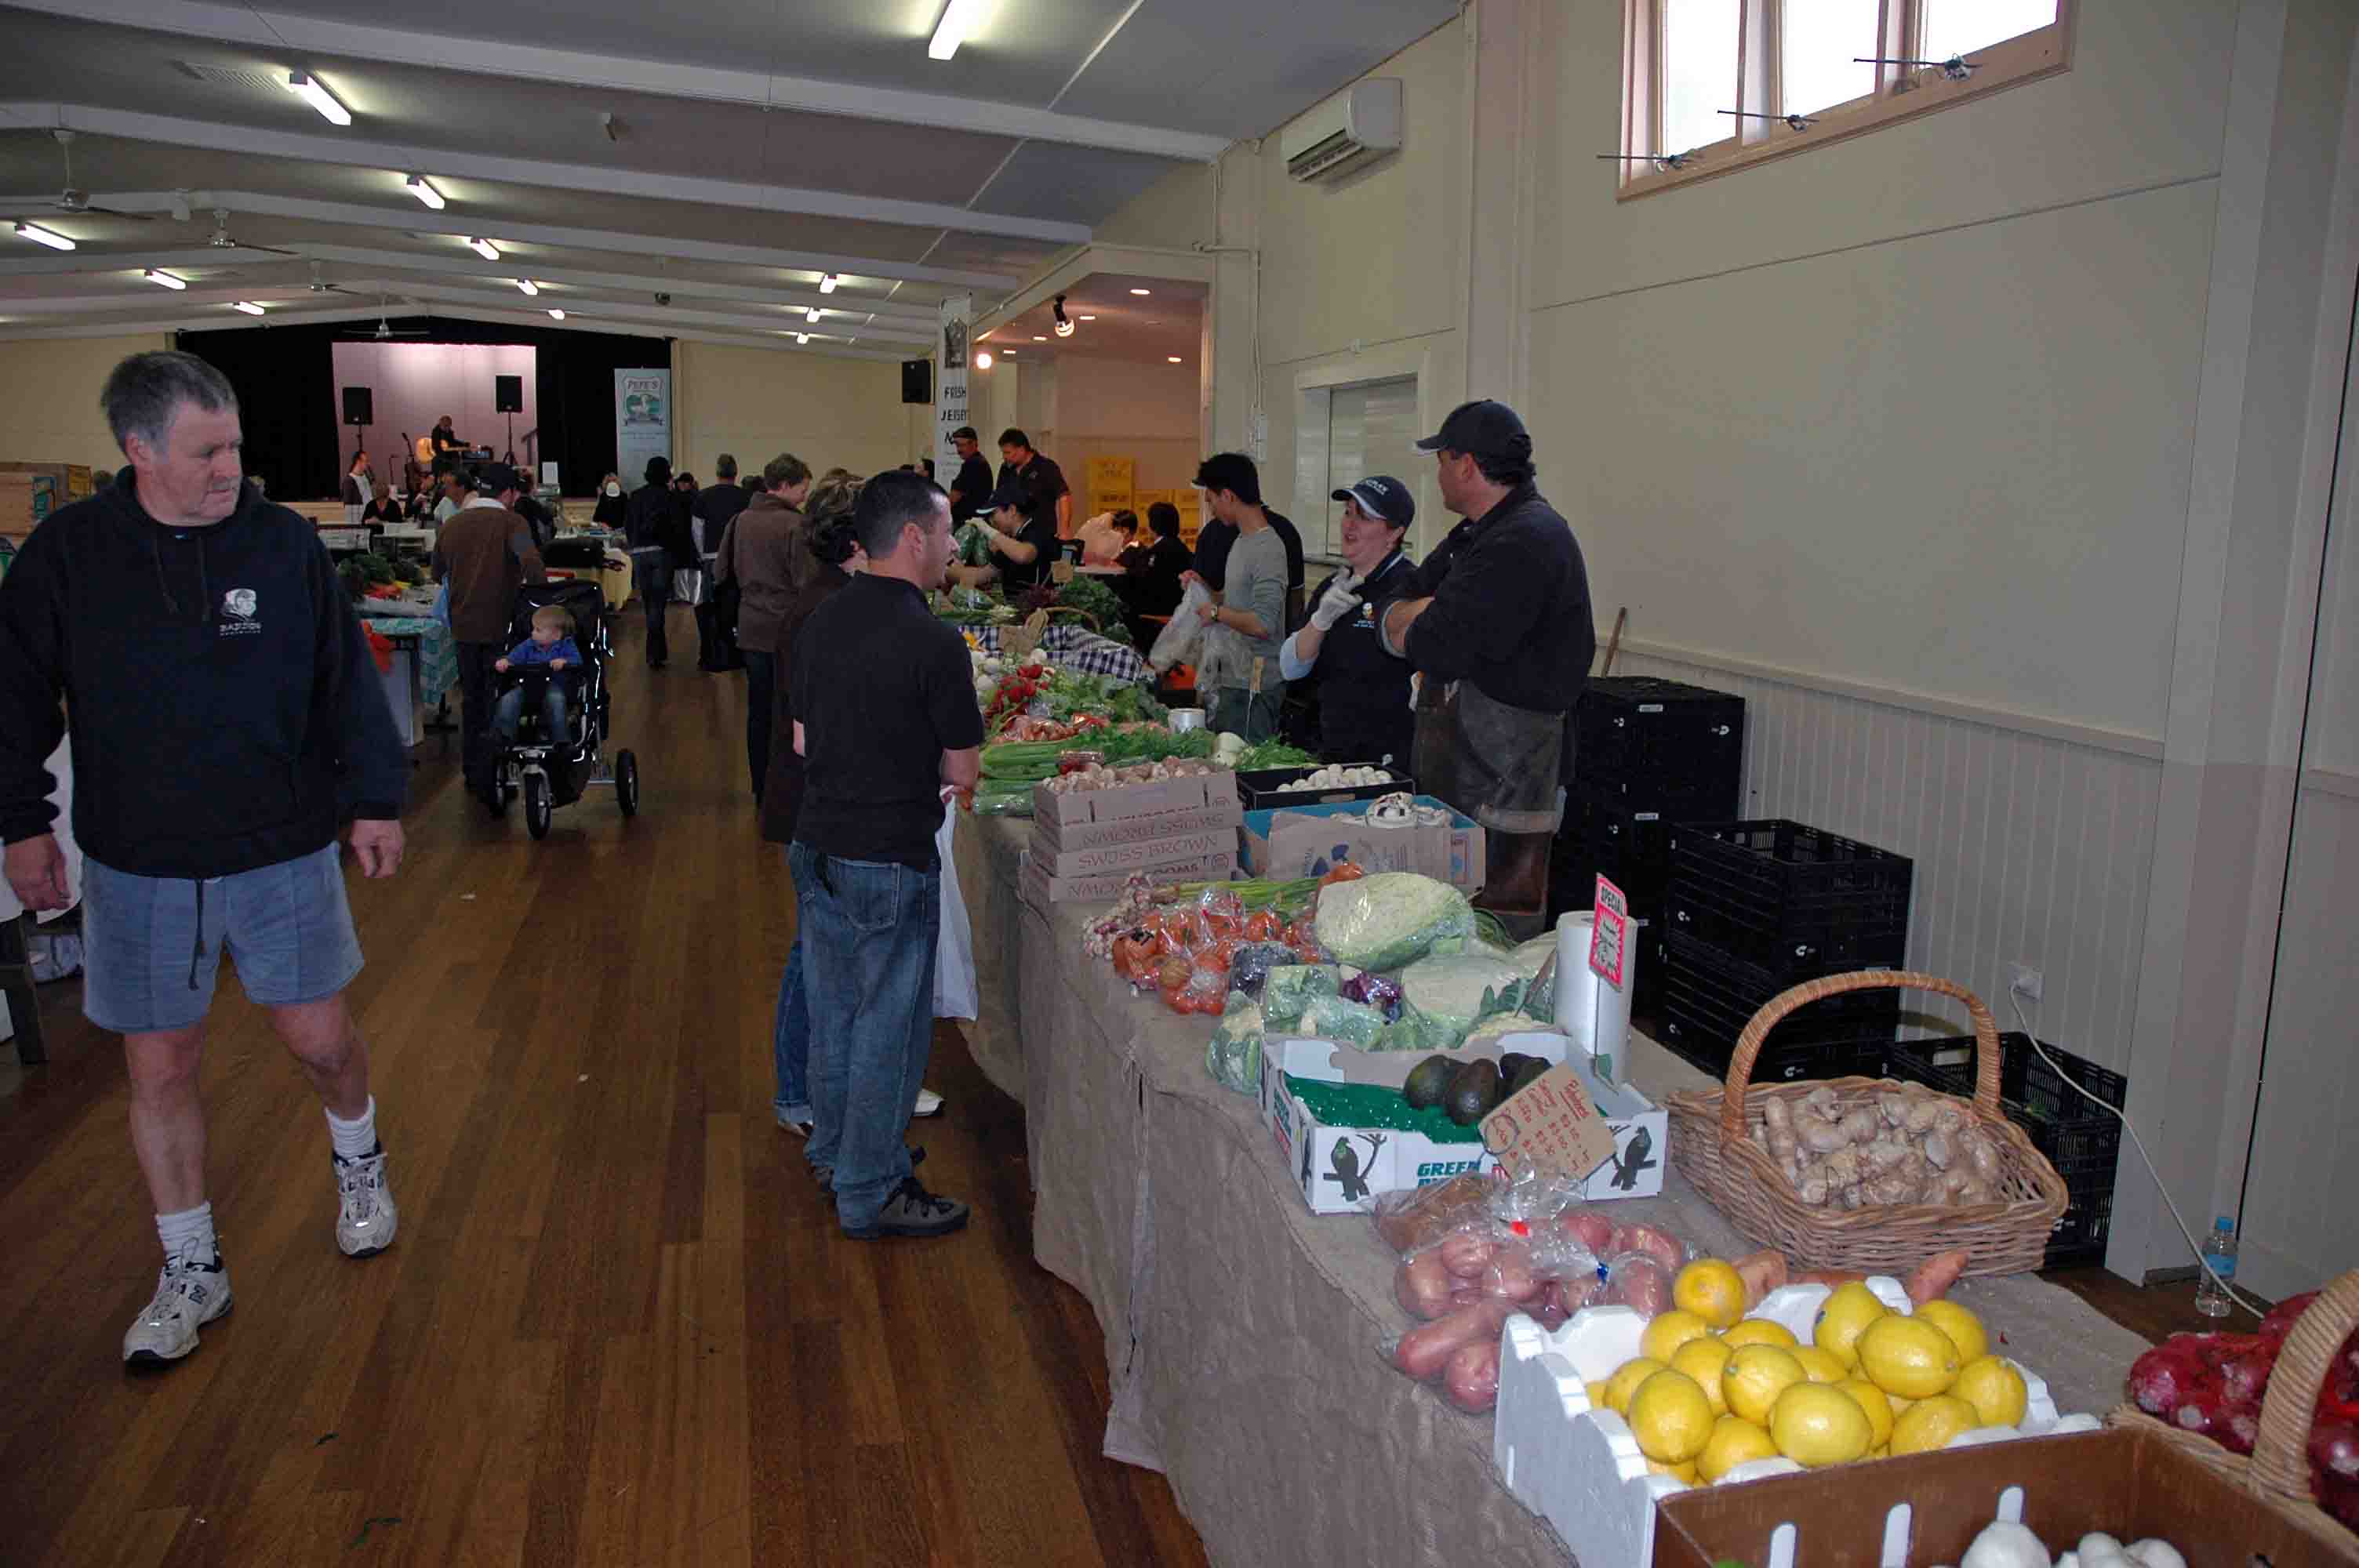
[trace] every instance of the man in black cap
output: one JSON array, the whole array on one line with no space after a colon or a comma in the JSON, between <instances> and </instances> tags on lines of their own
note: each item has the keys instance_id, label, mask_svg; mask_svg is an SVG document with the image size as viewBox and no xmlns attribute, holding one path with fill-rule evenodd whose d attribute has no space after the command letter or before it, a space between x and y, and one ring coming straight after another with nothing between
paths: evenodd
<instances>
[{"instance_id":1,"label":"man in black cap","mask_svg":"<svg viewBox=\"0 0 2359 1568\"><path fill-rule=\"evenodd\" d=\"M1346 565L1320 585L1307 624L1280 647L1280 673L1291 682L1317 674L1322 755L1332 762L1409 763L1414 728L1408 665L1383 650L1374 611L1415 568L1401 546L1415 518L1415 499L1397 478L1378 474L1332 493L1344 504L1341 548Z\"/></svg>"},{"instance_id":2,"label":"man in black cap","mask_svg":"<svg viewBox=\"0 0 2359 1568\"><path fill-rule=\"evenodd\" d=\"M1012 479L1021 481L1028 499L1024 510L1027 517L1045 514L1049 517L1053 536L1063 538L1069 526L1073 502L1069 485L1059 464L1033 449L1027 432L1013 427L1002 432L998 445L1003 458L998 482L1005 487Z\"/></svg>"},{"instance_id":3,"label":"man in black cap","mask_svg":"<svg viewBox=\"0 0 2359 1568\"><path fill-rule=\"evenodd\" d=\"M1481 901L1518 935L1535 934L1546 922L1549 848L1560 816L1559 784L1568 714L1581 694L1594 651L1594 629L1584 563L1568 522L1537 492L1530 437L1515 411L1494 400L1462 404L1418 449L1436 453L1438 486L1446 507L1465 519L1402 585L1380 618L1385 645L1420 674L1413 768L1421 787L1484 825L1489 883Z\"/></svg>"},{"instance_id":4,"label":"man in black cap","mask_svg":"<svg viewBox=\"0 0 2359 1568\"><path fill-rule=\"evenodd\" d=\"M988 581L993 570L1010 593L1027 589L1049 579L1049 567L1061 557L1054 500L1045 503L1018 473L1003 478L988 500L991 532L987 544L997 561L995 568L984 569L981 579Z\"/></svg>"},{"instance_id":5,"label":"man in black cap","mask_svg":"<svg viewBox=\"0 0 2359 1568\"><path fill-rule=\"evenodd\" d=\"M509 645L509 630L518 587L545 580L543 563L525 519L509 507L521 484L513 468L494 462L477 470L453 469L448 483L462 499L460 508L438 533L431 563L434 575L449 590L449 622L456 649L462 690L462 753L465 786L498 816L505 805L493 780L491 732L494 665Z\"/></svg>"},{"instance_id":6,"label":"man in black cap","mask_svg":"<svg viewBox=\"0 0 2359 1568\"><path fill-rule=\"evenodd\" d=\"M951 439L961 464L949 487L953 525L962 524L980 514L995 487L989 464L980 455L979 434L973 426L963 426L952 433Z\"/></svg>"}]
</instances>

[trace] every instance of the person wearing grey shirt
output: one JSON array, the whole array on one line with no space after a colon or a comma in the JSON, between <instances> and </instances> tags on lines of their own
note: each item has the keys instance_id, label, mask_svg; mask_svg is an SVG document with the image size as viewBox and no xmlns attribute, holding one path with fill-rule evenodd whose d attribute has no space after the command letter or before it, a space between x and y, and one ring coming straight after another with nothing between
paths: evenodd
<instances>
[{"instance_id":1,"label":"person wearing grey shirt","mask_svg":"<svg viewBox=\"0 0 2359 1568\"><path fill-rule=\"evenodd\" d=\"M1245 638L1250 662L1240 679L1211 693L1209 721L1216 730L1235 732L1255 743L1276 733L1282 684L1279 643L1285 633L1285 604L1289 568L1286 548L1260 503L1257 476L1249 456L1223 452L1204 460L1194 482L1205 492L1207 508L1215 519L1238 530L1228 555L1221 602L1203 606L1203 620L1226 626Z\"/></svg>"}]
</instances>

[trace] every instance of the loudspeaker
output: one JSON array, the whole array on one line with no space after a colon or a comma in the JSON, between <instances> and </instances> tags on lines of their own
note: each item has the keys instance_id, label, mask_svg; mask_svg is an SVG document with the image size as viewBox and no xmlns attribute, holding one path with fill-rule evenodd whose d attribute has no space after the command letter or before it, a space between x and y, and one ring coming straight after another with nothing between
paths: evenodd
<instances>
[{"instance_id":1,"label":"loudspeaker","mask_svg":"<svg viewBox=\"0 0 2359 1568\"><path fill-rule=\"evenodd\" d=\"M906 404L928 405L933 401L932 361L927 358L905 360L901 362L902 381L902 401Z\"/></svg>"},{"instance_id":2,"label":"loudspeaker","mask_svg":"<svg viewBox=\"0 0 2359 1568\"><path fill-rule=\"evenodd\" d=\"M507 413L519 413L523 412L522 395L522 379L520 375L496 375L495 380L495 412Z\"/></svg>"},{"instance_id":3,"label":"loudspeaker","mask_svg":"<svg viewBox=\"0 0 2359 1568\"><path fill-rule=\"evenodd\" d=\"M364 386L342 388L342 423L354 426L368 426L373 424L373 389Z\"/></svg>"}]
</instances>

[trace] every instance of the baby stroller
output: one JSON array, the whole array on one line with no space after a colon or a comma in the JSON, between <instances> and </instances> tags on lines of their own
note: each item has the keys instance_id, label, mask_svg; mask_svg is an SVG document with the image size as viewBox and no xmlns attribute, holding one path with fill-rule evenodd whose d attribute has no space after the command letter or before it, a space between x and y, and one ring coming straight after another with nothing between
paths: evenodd
<instances>
[{"instance_id":1,"label":"baby stroller","mask_svg":"<svg viewBox=\"0 0 2359 1568\"><path fill-rule=\"evenodd\" d=\"M634 752L618 750L609 767L602 753L609 725L609 695L603 670L613 655L601 589L595 581L575 580L527 585L519 590L509 635L511 647L529 638L534 611L549 605L563 608L572 619L571 635L584 659L581 670L552 673L545 667L516 667L495 677L495 695L521 691L521 714L514 739L495 735L494 767L498 803L490 808L495 817L504 816L507 803L522 795L527 829L535 840L546 838L554 808L575 803L588 787L611 785L624 817L635 816L638 802L638 771ZM569 679L565 734L544 734L543 697L549 681Z\"/></svg>"}]
</instances>

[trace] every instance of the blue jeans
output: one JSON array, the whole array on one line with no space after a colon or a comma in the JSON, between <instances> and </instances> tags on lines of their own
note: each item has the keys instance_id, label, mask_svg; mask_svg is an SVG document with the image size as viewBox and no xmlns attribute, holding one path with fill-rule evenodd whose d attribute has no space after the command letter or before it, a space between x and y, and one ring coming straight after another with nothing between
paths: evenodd
<instances>
[{"instance_id":1,"label":"blue jeans","mask_svg":"<svg viewBox=\"0 0 2359 1568\"><path fill-rule=\"evenodd\" d=\"M813 1119L808 1084L810 1033L810 1001L805 974L803 939L799 929L785 962L774 1017L774 1064L777 1086L773 1112L778 1119L809 1123Z\"/></svg>"},{"instance_id":2,"label":"blue jeans","mask_svg":"<svg viewBox=\"0 0 2359 1568\"><path fill-rule=\"evenodd\" d=\"M928 1064L933 1024L933 998L940 923L940 872L894 863L835 859L797 842L788 853L796 884L811 1030L809 1069L814 1123L805 1157L815 1169L832 1170L839 1221L848 1230L866 1229L912 1168L902 1134Z\"/></svg>"},{"instance_id":3,"label":"blue jeans","mask_svg":"<svg viewBox=\"0 0 2359 1568\"><path fill-rule=\"evenodd\" d=\"M542 741L550 744L563 743L569 733L566 719L566 696L560 679L552 676L547 682L541 703ZM521 685L501 694L495 704L492 725L495 733L513 743L517 736L524 697Z\"/></svg>"}]
</instances>

